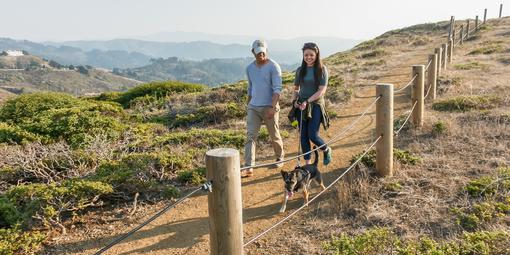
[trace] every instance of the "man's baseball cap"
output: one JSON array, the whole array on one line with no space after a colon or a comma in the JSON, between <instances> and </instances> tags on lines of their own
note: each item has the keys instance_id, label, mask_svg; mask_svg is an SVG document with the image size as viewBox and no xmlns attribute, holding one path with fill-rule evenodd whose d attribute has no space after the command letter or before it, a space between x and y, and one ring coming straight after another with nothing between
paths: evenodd
<instances>
[{"instance_id":1,"label":"man's baseball cap","mask_svg":"<svg viewBox=\"0 0 510 255\"><path fill-rule=\"evenodd\" d=\"M267 53L267 45L265 41L261 40L255 40L252 44L252 48L255 54L257 54L261 52Z\"/></svg>"}]
</instances>

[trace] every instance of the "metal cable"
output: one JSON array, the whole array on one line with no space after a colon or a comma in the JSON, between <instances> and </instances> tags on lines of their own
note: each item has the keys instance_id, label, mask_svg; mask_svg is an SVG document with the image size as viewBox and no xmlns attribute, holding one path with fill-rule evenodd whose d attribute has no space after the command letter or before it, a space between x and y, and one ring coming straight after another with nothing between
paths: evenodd
<instances>
[{"instance_id":1,"label":"metal cable","mask_svg":"<svg viewBox=\"0 0 510 255\"><path fill-rule=\"evenodd\" d=\"M211 190L212 186L212 182L207 182L202 185L174 203L165 207L149 219L144 222L130 231L124 234L113 241L111 242L100 250L93 254L95 255L99 255L103 253L114 246L133 234L137 231L156 219L169 210L179 204L192 195L200 190Z\"/></svg>"},{"instance_id":2,"label":"metal cable","mask_svg":"<svg viewBox=\"0 0 510 255\"><path fill-rule=\"evenodd\" d=\"M361 115L342 131L327 142L322 145L317 147L313 149L308 152L304 153L279 161L257 165L251 166L245 166L240 168L241 171L247 169L252 169L270 166L291 161L297 158L305 155L310 154L315 151L321 149L321 148L337 141L341 138L340 136L342 135L354 127L354 126L368 111L381 97L382 96L378 96L361 114Z\"/></svg>"},{"instance_id":3,"label":"metal cable","mask_svg":"<svg viewBox=\"0 0 510 255\"><path fill-rule=\"evenodd\" d=\"M379 136L369 147L365 149L364 153L348 168L336 179L323 190L317 194L317 195L310 199L308 203L303 205L284 218L282 219L272 226L264 231L260 233L244 244L243 247L245 247L258 239L287 220L296 214L303 209L309 204L315 200L321 195L329 189L335 184L346 174L356 165L359 163L359 162L372 148L382 137L383 136Z\"/></svg>"},{"instance_id":4,"label":"metal cable","mask_svg":"<svg viewBox=\"0 0 510 255\"><path fill-rule=\"evenodd\" d=\"M407 84L401 88L398 89L394 91L394 93L398 93L398 92L402 91L412 84L414 81L418 76L418 74L415 74L411 80L410 80L408 84Z\"/></svg>"},{"instance_id":5,"label":"metal cable","mask_svg":"<svg viewBox=\"0 0 510 255\"><path fill-rule=\"evenodd\" d=\"M397 136L407 123L410 118L410 117L412 114L418 102L419 101L415 101L415 102L409 114L406 118L404 122L400 128L396 131L394 133L395 136Z\"/></svg>"}]
</instances>

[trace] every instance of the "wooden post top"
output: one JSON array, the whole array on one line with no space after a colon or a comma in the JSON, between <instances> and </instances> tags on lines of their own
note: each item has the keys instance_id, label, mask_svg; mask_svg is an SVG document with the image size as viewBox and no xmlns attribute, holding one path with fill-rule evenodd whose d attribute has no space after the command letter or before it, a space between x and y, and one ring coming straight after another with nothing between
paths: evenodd
<instances>
[{"instance_id":1,"label":"wooden post top","mask_svg":"<svg viewBox=\"0 0 510 255\"><path fill-rule=\"evenodd\" d=\"M239 155L239 151L235 149L229 148L216 148L218 149L213 149L206 152L206 156L217 157L223 158L227 158L237 156Z\"/></svg>"}]
</instances>

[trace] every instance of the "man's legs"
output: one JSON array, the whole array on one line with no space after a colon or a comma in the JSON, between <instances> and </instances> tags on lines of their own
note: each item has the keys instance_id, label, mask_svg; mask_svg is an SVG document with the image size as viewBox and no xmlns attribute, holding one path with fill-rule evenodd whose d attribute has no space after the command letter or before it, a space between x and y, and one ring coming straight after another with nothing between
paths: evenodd
<instances>
[{"instance_id":1,"label":"man's legs","mask_svg":"<svg viewBox=\"0 0 510 255\"><path fill-rule=\"evenodd\" d=\"M279 127L279 111L277 111L274 116L274 117L269 119L264 115L264 121L269 134L274 151L277 158L277 160L282 160L284 159L284 155L283 142L280 134ZM267 110L268 108L264 109Z\"/></svg>"},{"instance_id":2,"label":"man's legs","mask_svg":"<svg viewBox=\"0 0 510 255\"><path fill-rule=\"evenodd\" d=\"M247 113L247 142L245 146L245 166L251 166L255 164L255 158L256 142L262 121L261 114L254 108L249 107Z\"/></svg>"}]
</instances>

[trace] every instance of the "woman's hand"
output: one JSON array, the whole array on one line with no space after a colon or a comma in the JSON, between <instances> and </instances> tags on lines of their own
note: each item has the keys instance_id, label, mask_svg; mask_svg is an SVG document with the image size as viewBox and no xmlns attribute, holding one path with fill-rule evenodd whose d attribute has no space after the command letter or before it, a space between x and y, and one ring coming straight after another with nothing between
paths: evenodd
<instances>
[{"instance_id":1,"label":"woman's hand","mask_svg":"<svg viewBox=\"0 0 510 255\"><path fill-rule=\"evenodd\" d=\"M299 103L299 108L300 110L304 110L305 109L307 105L307 101L302 102L300 105Z\"/></svg>"}]
</instances>

